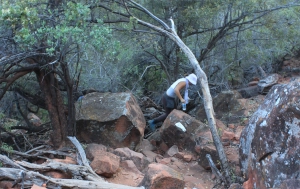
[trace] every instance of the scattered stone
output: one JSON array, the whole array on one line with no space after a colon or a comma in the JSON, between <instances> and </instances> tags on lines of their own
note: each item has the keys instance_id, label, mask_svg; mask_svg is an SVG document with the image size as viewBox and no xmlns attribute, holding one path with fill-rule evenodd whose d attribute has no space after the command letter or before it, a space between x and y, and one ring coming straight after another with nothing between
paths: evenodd
<instances>
[{"instance_id":1,"label":"scattered stone","mask_svg":"<svg viewBox=\"0 0 300 189\"><path fill-rule=\"evenodd\" d=\"M183 189L185 185L184 179L182 175L178 172L171 168L165 165L161 164L149 164L148 169L144 178L140 185L141 186L143 186L147 188L156 189Z\"/></svg>"},{"instance_id":2,"label":"scattered stone","mask_svg":"<svg viewBox=\"0 0 300 189\"><path fill-rule=\"evenodd\" d=\"M39 117L32 113L29 113L27 116L27 118L32 125L37 127L41 126L42 122Z\"/></svg>"},{"instance_id":3,"label":"scattered stone","mask_svg":"<svg viewBox=\"0 0 300 189\"><path fill-rule=\"evenodd\" d=\"M123 185L136 187L140 184L144 177L144 174L139 171L136 166L132 160L125 160L120 163L120 167L118 171L113 177L105 179L109 182L117 184L121 184Z\"/></svg>"},{"instance_id":4,"label":"scattered stone","mask_svg":"<svg viewBox=\"0 0 300 189\"><path fill-rule=\"evenodd\" d=\"M169 149L165 154L166 157L172 157L178 153L179 151L178 147L175 145L174 145L170 148Z\"/></svg>"},{"instance_id":5,"label":"scattered stone","mask_svg":"<svg viewBox=\"0 0 300 189\"><path fill-rule=\"evenodd\" d=\"M120 165L120 157L113 154L109 152L101 151L101 154L93 159L90 165L95 172L100 175L108 178L113 176L117 171Z\"/></svg>"},{"instance_id":6,"label":"scattered stone","mask_svg":"<svg viewBox=\"0 0 300 189\"><path fill-rule=\"evenodd\" d=\"M128 148L118 148L114 150L114 154L118 155L118 156L126 158L124 159L127 160L132 160L139 170L142 171L147 167L150 162L145 157L142 153L140 153L133 151Z\"/></svg>"}]
</instances>

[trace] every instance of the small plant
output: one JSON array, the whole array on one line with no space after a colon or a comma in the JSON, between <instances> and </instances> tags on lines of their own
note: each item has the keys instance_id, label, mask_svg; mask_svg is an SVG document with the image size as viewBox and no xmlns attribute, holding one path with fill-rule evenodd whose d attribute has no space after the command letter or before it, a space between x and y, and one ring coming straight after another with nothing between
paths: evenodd
<instances>
[{"instance_id":1,"label":"small plant","mask_svg":"<svg viewBox=\"0 0 300 189\"><path fill-rule=\"evenodd\" d=\"M81 143L82 148L85 149L87 148L87 144L85 143Z\"/></svg>"},{"instance_id":2,"label":"small plant","mask_svg":"<svg viewBox=\"0 0 300 189\"><path fill-rule=\"evenodd\" d=\"M17 125L13 122L5 122L3 126L4 127L6 131L11 131L11 127Z\"/></svg>"},{"instance_id":3,"label":"small plant","mask_svg":"<svg viewBox=\"0 0 300 189\"><path fill-rule=\"evenodd\" d=\"M231 168L230 170L231 180L234 184L236 181L236 176L233 170Z\"/></svg>"},{"instance_id":4,"label":"small plant","mask_svg":"<svg viewBox=\"0 0 300 189\"><path fill-rule=\"evenodd\" d=\"M0 115L0 120L4 119L5 118L5 114L1 112Z\"/></svg>"},{"instance_id":5,"label":"small plant","mask_svg":"<svg viewBox=\"0 0 300 189\"><path fill-rule=\"evenodd\" d=\"M9 154L10 154L14 151L13 150L12 146L7 145L9 144L3 143L2 143L1 147L0 147L2 151L4 151L8 153Z\"/></svg>"},{"instance_id":6,"label":"small plant","mask_svg":"<svg viewBox=\"0 0 300 189\"><path fill-rule=\"evenodd\" d=\"M223 130L220 128L218 128L218 135L221 137L223 133Z\"/></svg>"}]
</instances>

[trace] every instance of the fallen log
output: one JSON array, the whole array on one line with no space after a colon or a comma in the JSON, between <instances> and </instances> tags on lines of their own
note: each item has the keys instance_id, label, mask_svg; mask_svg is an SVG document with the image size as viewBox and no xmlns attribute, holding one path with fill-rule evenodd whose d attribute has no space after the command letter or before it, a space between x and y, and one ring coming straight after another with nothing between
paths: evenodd
<instances>
[{"instance_id":1,"label":"fallen log","mask_svg":"<svg viewBox=\"0 0 300 189\"><path fill-rule=\"evenodd\" d=\"M96 174L90 166L88 160L87 160L85 152L78 140L74 137L68 136L69 140L74 144L78 151L80 159L81 159L81 162L77 162L80 164L82 163L90 172L92 175L100 180L104 180L103 178Z\"/></svg>"},{"instance_id":2,"label":"fallen log","mask_svg":"<svg viewBox=\"0 0 300 189\"><path fill-rule=\"evenodd\" d=\"M12 167L21 169L22 170L27 170L21 166L17 164L13 161L8 158L7 156L3 155L0 154L0 162L1 162L6 165L8 165Z\"/></svg>"},{"instance_id":3,"label":"fallen log","mask_svg":"<svg viewBox=\"0 0 300 189\"><path fill-rule=\"evenodd\" d=\"M16 161L16 163L23 167L28 168L26 169L33 170L39 172L49 171L53 170L57 170L68 174L70 173L72 176L72 178L82 178L86 180L99 182L103 181L103 178L99 179L99 176L95 177L94 174L90 173L90 171L87 167L79 165L71 164L67 164L59 162L58 162L48 159L47 162L46 162L42 164L35 164L24 161Z\"/></svg>"},{"instance_id":4,"label":"fallen log","mask_svg":"<svg viewBox=\"0 0 300 189\"><path fill-rule=\"evenodd\" d=\"M100 182L90 181L71 179L57 179L45 176L37 172L29 171L25 171L20 169L12 168L0 168L0 178L4 179L17 180L23 180L23 183L20 183L25 187L30 187L34 184L41 186L46 183L48 189L67 188L91 189L113 189L111 188L118 189L144 189L144 187L133 187L129 186L110 183L103 181ZM24 178L22 178L22 175L24 175ZM21 173L26 173L24 174L19 174Z\"/></svg>"},{"instance_id":5,"label":"fallen log","mask_svg":"<svg viewBox=\"0 0 300 189\"><path fill-rule=\"evenodd\" d=\"M89 164L84 151L81 145L75 137L68 137L76 147L79 153L82 164L83 165L67 164L61 162L57 162L47 158L47 162L40 164L35 164L24 161L12 161L7 157L0 154L0 161L12 168L0 168L0 176L1 180L13 180L15 185L21 185L23 189L23 187L30 187L34 184L40 186L47 184L47 189L68 188L97 189L112 189L110 188L119 189L144 189L144 187L135 187L117 184L109 183L102 178L93 171ZM52 171L50 170L56 170L67 173L67 174L71 174L73 179L61 179L52 178L44 175L38 172ZM28 156L30 154L22 153L22 155L26 154ZM74 179L75 178L80 178L78 179Z\"/></svg>"}]
</instances>

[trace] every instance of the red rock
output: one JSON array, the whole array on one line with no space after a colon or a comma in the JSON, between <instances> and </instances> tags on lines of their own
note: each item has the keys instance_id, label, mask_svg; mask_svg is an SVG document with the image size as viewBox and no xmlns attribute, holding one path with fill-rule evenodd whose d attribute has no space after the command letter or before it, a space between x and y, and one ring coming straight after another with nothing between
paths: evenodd
<instances>
[{"instance_id":1,"label":"red rock","mask_svg":"<svg viewBox=\"0 0 300 189\"><path fill-rule=\"evenodd\" d=\"M3 189L11 189L13 185L13 182L9 181L0 181L0 188Z\"/></svg>"},{"instance_id":2,"label":"red rock","mask_svg":"<svg viewBox=\"0 0 300 189\"><path fill-rule=\"evenodd\" d=\"M136 187L140 184L144 177L144 174L139 171L132 160L125 160L120 163L120 167L118 171L113 177L105 179L108 181L108 182L117 184L121 184L123 185Z\"/></svg>"},{"instance_id":3,"label":"red rock","mask_svg":"<svg viewBox=\"0 0 300 189\"><path fill-rule=\"evenodd\" d=\"M112 177L117 171L120 165L120 157L108 152L104 152L100 155L102 156L96 157L94 158L90 165L92 168L96 173L105 177Z\"/></svg>"},{"instance_id":4,"label":"red rock","mask_svg":"<svg viewBox=\"0 0 300 189\"><path fill-rule=\"evenodd\" d=\"M253 182L252 184L251 180L247 180L247 181L243 183L242 187L244 188L242 189L253 189Z\"/></svg>"},{"instance_id":5,"label":"red rock","mask_svg":"<svg viewBox=\"0 0 300 189\"><path fill-rule=\"evenodd\" d=\"M124 147L126 148L119 148L115 149L113 153L123 158L125 158L125 160L132 160L139 170L142 171L148 166L150 162L147 159L142 153L139 153L129 149L130 148Z\"/></svg>"},{"instance_id":6,"label":"red rock","mask_svg":"<svg viewBox=\"0 0 300 189\"><path fill-rule=\"evenodd\" d=\"M151 151L155 149L155 146L151 144L152 143L148 140L146 139L143 139L138 145L136 149L136 151Z\"/></svg>"},{"instance_id":7,"label":"red rock","mask_svg":"<svg viewBox=\"0 0 300 189\"><path fill-rule=\"evenodd\" d=\"M153 162L154 162L156 158L156 157L159 155L151 151L145 150L141 152L143 153L142 154L147 157L145 158L148 158L148 161L152 163Z\"/></svg>"},{"instance_id":8,"label":"red rock","mask_svg":"<svg viewBox=\"0 0 300 189\"><path fill-rule=\"evenodd\" d=\"M31 188L32 189L48 189L46 187L40 186L34 184Z\"/></svg>"},{"instance_id":9,"label":"red rock","mask_svg":"<svg viewBox=\"0 0 300 189\"><path fill-rule=\"evenodd\" d=\"M171 168L165 165L159 164L150 164L147 171L143 181L142 181L141 185L147 187L145 188L158 189L183 189L185 185L184 179L182 175L178 172Z\"/></svg>"},{"instance_id":10,"label":"red rock","mask_svg":"<svg viewBox=\"0 0 300 189\"><path fill-rule=\"evenodd\" d=\"M233 138L237 141L241 140L240 139L241 134L244 128L244 126L238 126L236 129L235 134L235 138Z\"/></svg>"},{"instance_id":11,"label":"red rock","mask_svg":"<svg viewBox=\"0 0 300 189\"><path fill-rule=\"evenodd\" d=\"M200 153L201 149L201 146L200 145L196 145L195 147L195 151L198 153Z\"/></svg>"},{"instance_id":12,"label":"red rock","mask_svg":"<svg viewBox=\"0 0 300 189\"><path fill-rule=\"evenodd\" d=\"M189 162L192 160L193 156L189 154L185 154L187 155L184 155L184 161Z\"/></svg>"},{"instance_id":13,"label":"red rock","mask_svg":"<svg viewBox=\"0 0 300 189\"><path fill-rule=\"evenodd\" d=\"M67 155L65 159L58 159L56 158L51 160L56 161L61 163L72 164L77 164L77 161L73 158L68 156Z\"/></svg>"},{"instance_id":14,"label":"red rock","mask_svg":"<svg viewBox=\"0 0 300 189\"><path fill-rule=\"evenodd\" d=\"M223 131L222 138L222 140L228 140L232 141L235 137L235 134L232 132L228 131L224 130L226 131Z\"/></svg>"},{"instance_id":15,"label":"red rock","mask_svg":"<svg viewBox=\"0 0 300 189\"><path fill-rule=\"evenodd\" d=\"M177 152L179 153L175 154L175 157L180 159L184 159L184 157L185 153L181 152Z\"/></svg>"},{"instance_id":16,"label":"red rock","mask_svg":"<svg viewBox=\"0 0 300 189\"><path fill-rule=\"evenodd\" d=\"M167 152L169 148L164 142L161 142L160 146L159 144L159 149L163 151L163 152Z\"/></svg>"},{"instance_id":17,"label":"red rock","mask_svg":"<svg viewBox=\"0 0 300 189\"><path fill-rule=\"evenodd\" d=\"M178 153L179 151L178 147L175 145L174 145L170 148L169 148L165 155L167 157L172 157Z\"/></svg>"},{"instance_id":18,"label":"red rock","mask_svg":"<svg viewBox=\"0 0 300 189\"><path fill-rule=\"evenodd\" d=\"M160 160L157 162L161 164L167 165L171 163L171 158L164 158Z\"/></svg>"},{"instance_id":19,"label":"red rock","mask_svg":"<svg viewBox=\"0 0 300 189\"><path fill-rule=\"evenodd\" d=\"M226 129L226 125L220 120L219 119L215 119L216 123L216 127L220 129L222 130L220 131L224 131Z\"/></svg>"},{"instance_id":20,"label":"red rock","mask_svg":"<svg viewBox=\"0 0 300 189\"><path fill-rule=\"evenodd\" d=\"M89 144L88 144L85 150L86 156L88 159L92 160L96 157L98 157L102 154L103 150L104 152L107 151L107 147L101 144L91 143Z\"/></svg>"},{"instance_id":21,"label":"red rock","mask_svg":"<svg viewBox=\"0 0 300 189\"><path fill-rule=\"evenodd\" d=\"M233 124L228 124L228 128L233 129L235 128L235 125Z\"/></svg>"},{"instance_id":22,"label":"red rock","mask_svg":"<svg viewBox=\"0 0 300 189\"><path fill-rule=\"evenodd\" d=\"M52 170L54 171L50 171L44 172L44 175L47 176L58 179L71 179L72 177L72 175L70 174L59 171L58 171Z\"/></svg>"},{"instance_id":23,"label":"red rock","mask_svg":"<svg viewBox=\"0 0 300 189\"><path fill-rule=\"evenodd\" d=\"M30 123L34 126L39 127L42 123L42 122L39 117L32 113L29 113L27 116L28 119Z\"/></svg>"}]
</instances>

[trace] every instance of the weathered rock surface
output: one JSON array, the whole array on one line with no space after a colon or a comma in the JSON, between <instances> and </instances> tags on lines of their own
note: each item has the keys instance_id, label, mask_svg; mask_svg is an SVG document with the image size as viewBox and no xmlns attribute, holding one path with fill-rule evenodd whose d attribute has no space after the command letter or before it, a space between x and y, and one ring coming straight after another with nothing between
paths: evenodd
<instances>
[{"instance_id":1,"label":"weathered rock surface","mask_svg":"<svg viewBox=\"0 0 300 189\"><path fill-rule=\"evenodd\" d=\"M175 156L185 160L186 161L190 161L194 158L204 169L210 169L210 166L206 157L206 154L210 154L216 165L219 160L219 157L213 142L212 136L208 126L185 113L179 110L173 110L166 119L163 124L159 131L148 138L154 144L164 157L171 157ZM220 134L226 143L230 144L234 140L240 136L238 133L236 135L233 131L229 131L225 125L219 120L216 120L218 130ZM225 149L226 154L230 157L229 162L235 170L235 167L239 167L238 155L238 151L237 147L229 147ZM176 126L174 125L181 123L186 130L185 132ZM186 155L181 155L180 152L184 152L189 153Z\"/></svg>"},{"instance_id":2,"label":"weathered rock surface","mask_svg":"<svg viewBox=\"0 0 300 189\"><path fill-rule=\"evenodd\" d=\"M247 184L251 187L260 189L281 187L279 186L285 179L299 178L300 170L300 148L299 144L300 140L300 80L298 79L288 84L277 85L272 88L259 108L252 116L242 133L240 141L240 161L242 170L248 179Z\"/></svg>"},{"instance_id":3,"label":"weathered rock surface","mask_svg":"<svg viewBox=\"0 0 300 189\"><path fill-rule=\"evenodd\" d=\"M134 149L138 143L143 139L146 124L143 114L136 100L131 93L103 93L93 92L95 93L90 93L84 96L80 101L76 102L76 112L77 138L88 143L94 142L95 143L100 143L106 146L109 146L113 148L125 147L129 147L130 149Z\"/></svg>"},{"instance_id":4,"label":"weathered rock surface","mask_svg":"<svg viewBox=\"0 0 300 189\"><path fill-rule=\"evenodd\" d=\"M144 174L138 170L136 166L132 160L123 160L125 161L121 161L119 170L118 171L113 177L105 179L107 180L107 181L112 183L125 185L129 186L133 186L135 187L139 185L143 179L144 178Z\"/></svg>"},{"instance_id":5,"label":"weathered rock surface","mask_svg":"<svg viewBox=\"0 0 300 189\"><path fill-rule=\"evenodd\" d=\"M263 96L261 95L256 96L252 98L246 99L242 98L242 95L237 91L223 91L213 98L213 105L216 116L216 118L220 120L224 123L226 124L231 123L239 123L243 121L248 119L254 112L258 107L259 105L263 100ZM196 115L196 119L202 121L202 122L206 122L206 115L204 107L202 107L197 111Z\"/></svg>"},{"instance_id":6,"label":"weathered rock surface","mask_svg":"<svg viewBox=\"0 0 300 189\"><path fill-rule=\"evenodd\" d=\"M278 83L279 79L280 79L280 75L275 73L276 74L272 74L263 79L261 79L258 83L258 92L262 94L267 94L272 86Z\"/></svg>"},{"instance_id":7,"label":"weathered rock surface","mask_svg":"<svg viewBox=\"0 0 300 189\"><path fill-rule=\"evenodd\" d=\"M139 171L143 171L148 165L150 163L146 157L141 153L136 152L131 150L128 148L118 148L114 150L113 153L121 157L123 161L124 160L132 160L136 166Z\"/></svg>"},{"instance_id":8,"label":"weathered rock surface","mask_svg":"<svg viewBox=\"0 0 300 189\"><path fill-rule=\"evenodd\" d=\"M189 115L179 110L173 110L168 116L165 120L162 126L159 131L162 139L164 143L168 146L168 148L172 147L174 145L178 146L178 148L183 150L192 151L194 150L195 142L196 137L197 139L197 133L203 132L209 130L208 126L192 117ZM186 130L184 133L180 128L175 125L179 123L182 124Z\"/></svg>"},{"instance_id":9,"label":"weathered rock surface","mask_svg":"<svg viewBox=\"0 0 300 189\"><path fill-rule=\"evenodd\" d=\"M105 146L96 144L89 144L87 147L86 152L87 156L91 161L90 165L92 168L96 173L105 177L111 177L116 173L119 168L120 164L120 157L112 153L106 151L107 148Z\"/></svg>"},{"instance_id":10,"label":"weathered rock surface","mask_svg":"<svg viewBox=\"0 0 300 189\"><path fill-rule=\"evenodd\" d=\"M153 163L148 166L148 169L146 174L143 180L140 185L141 186L145 186L146 188L157 189L183 189L185 185L184 178L182 174L167 166L162 164L157 164Z\"/></svg>"}]
</instances>

